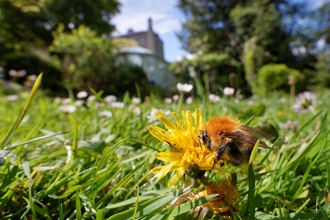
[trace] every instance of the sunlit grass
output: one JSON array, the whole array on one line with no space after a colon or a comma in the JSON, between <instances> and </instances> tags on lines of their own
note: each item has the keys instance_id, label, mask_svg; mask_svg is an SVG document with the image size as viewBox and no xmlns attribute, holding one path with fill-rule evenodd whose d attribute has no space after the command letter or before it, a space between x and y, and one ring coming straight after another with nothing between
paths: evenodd
<instances>
[{"instance_id":1,"label":"sunlit grass","mask_svg":"<svg viewBox=\"0 0 330 220\"><path fill-rule=\"evenodd\" d=\"M62 111L59 106L70 105L74 106L74 99L65 104L62 100L47 97L40 92L36 93L19 125L14 130L10 138L6 138L26 105L28 98L21 93L16 101L8 101L4 95L0 95L0 102L2 106L0 110L0 140L3 144L3 149L19 157L15 161L5 160L0 167L0 201L1 219L164 219L188 219L189 211L215 197L211 195L170 208L170 203L189 188L183 187L183 182L178 182L173 188L168 188L167 184L171 178L170 173L160 180L150 172L153 168L165 164L155 158L158 151L171 150L168 144L161 143L149 134L147 129L149 125L163 126L159 120L152 121L148 117L154 108L173 111L180 115L182 110L188 110L192 112L199 107L202 111L204 122L216 116L226 115L238 118L243 122L249 121L251 126L259 126L279 136L273 146L275 150L258 149L254 164L260 163L258 168L251 167L247 170L228 167L231 173L221 174L212 172L208 177L210 181L219 181L223 178L231 178L242 195L237 199L238 213L231 213L236 219L324 219L329 218L329 202L324 193L330 184L330 166L327 161L330 156L328 102L330 94L327 90L317 94L317 104L314 112L299 114L293 111L289 103L289 97L275 94L266 98L252 98L240 100L231 97L212 104L207 97L195 98L191 104L186 104L184 97L169 104L153 95L138 103L127 93L122 100L123 107L112 105L96 94L96 99L77 106L71 113ZM266 121L273 126L268 127L259 122ZM137 106L141 112L132 111L132 106ZM209 212L206 218L218 218ZM296 121L290 124L287 120Z\"/></svg>"}]
</instances>

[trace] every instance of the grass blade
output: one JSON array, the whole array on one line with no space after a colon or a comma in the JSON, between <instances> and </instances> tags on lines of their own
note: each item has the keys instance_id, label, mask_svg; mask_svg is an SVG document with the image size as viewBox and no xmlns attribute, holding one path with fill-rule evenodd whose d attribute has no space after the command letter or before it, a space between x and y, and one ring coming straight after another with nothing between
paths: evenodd
<instances>
[{"instance_id":1,"label":"grass blade","mask_svg":"<svg viewBox=\"0 0 330 220\"><path fill-rule=\"evenodd\" d=\"M0 146L0 150L4 148L8 143L13 134L17 128L24 117L27 111L28 110L34 96L41 82L43 73L41 73L36 80L34 84L30 94L24 106L15 122L7 134L5 138L2 142Z\"/></svg>"}]
</instances>

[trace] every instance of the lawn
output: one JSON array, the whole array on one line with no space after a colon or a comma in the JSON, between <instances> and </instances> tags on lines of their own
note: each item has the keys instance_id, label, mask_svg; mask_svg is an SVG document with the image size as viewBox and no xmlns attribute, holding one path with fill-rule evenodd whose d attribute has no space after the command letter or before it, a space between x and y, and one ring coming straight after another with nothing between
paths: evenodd
<instances>
[{"instance_id":1,"label":"lawn","mask_svg":"<svg viewBox=\"0 0 330 220\"><path fill-rule=\"evenodd\" d=\"M1 219L177 219L216 219L221 218L248 219L329 219L329 206L330 166L328 162L330 153L328 108L330 97L330 91L320 91L315 93L315 100L311 93L304 93L303 102L297 102L293 109L293 103L289 96L274 92L266 97L255 97L245 98L220 96L220 100L210 101L208 96L195 97L191 103L186 103L186 95L182 92L177 99L167 103L155 95L144 98L131 96L127 94L119 100L112 96L103 96L101 91L89 96L85 101L79 100L73 95L66 99L48 97L40 90L20 90L16 96L0 95L0 141L1 145L0 158L0 201ZM181 152L175 146L157 139L153 130L161 131L165 138L174 133L180 138L180 135L192 135L195 139L198 135L198 128L216 116L229 116L240 120L242 124L257 127L272 134L274 138L266 143L274 150L264 149L256 145L249 163L239 168L229 164L208 169L205 173L195 166L183 171L169 165L177 159L174 155ZM173 161L166 162L163 155L172 155ZM201 124L197 123L196 112L200 113ZM198 149L205 149L198 145Z\"/></svg>"}]
</instances>

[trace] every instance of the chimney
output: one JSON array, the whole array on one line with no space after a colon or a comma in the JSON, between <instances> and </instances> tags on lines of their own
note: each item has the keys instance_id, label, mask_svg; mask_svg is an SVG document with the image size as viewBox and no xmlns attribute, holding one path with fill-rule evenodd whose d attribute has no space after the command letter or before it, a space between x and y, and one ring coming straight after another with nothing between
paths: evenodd
<instances>
[{"instance_id":1,"label":"chimney","mask_svg":"<svg viewBox=\"0 0 330 220\"><path fill-rule=\"evenodd\" d=\"M152 19L149 17L148 21L149 31L152 31Z\"/></svg>"}]
</instances>

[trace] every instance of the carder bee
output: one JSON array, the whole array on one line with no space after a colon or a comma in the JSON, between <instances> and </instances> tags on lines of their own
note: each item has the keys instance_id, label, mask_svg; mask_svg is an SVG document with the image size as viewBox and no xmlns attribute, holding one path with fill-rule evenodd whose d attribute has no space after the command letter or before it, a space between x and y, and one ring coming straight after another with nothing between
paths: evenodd
<instances>
[{"instance_id":1,"label":"carder bee","mask_svg":"<svg viewBox=\"0 0 330 220\"><path fill-rule=\"evenodd\" d=\"M272 149L264 142L259 139L265 139L269 140L273 138L270 134L266 132L259 129L244 125L242 125L239 121L229 117L218 117L213 119L212 119L205 125L204 130L201 130L199 138L206 146L210 151L216 151L216 155L214 159L214 166L221 159L235 166L240 166L248 163L250 158L251 153L257 141L259 140L259 146L265 148Z\"/></svg>"}]
</instances>

